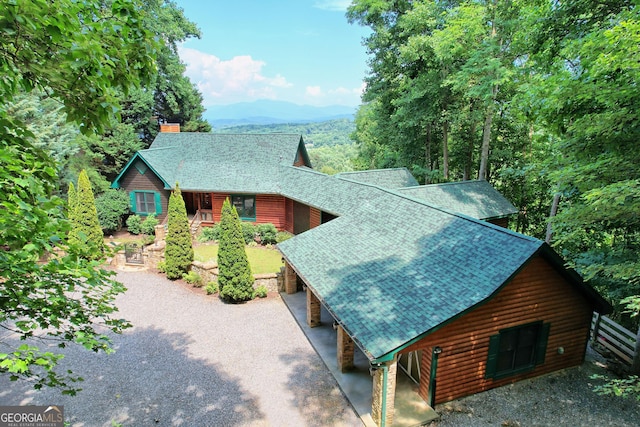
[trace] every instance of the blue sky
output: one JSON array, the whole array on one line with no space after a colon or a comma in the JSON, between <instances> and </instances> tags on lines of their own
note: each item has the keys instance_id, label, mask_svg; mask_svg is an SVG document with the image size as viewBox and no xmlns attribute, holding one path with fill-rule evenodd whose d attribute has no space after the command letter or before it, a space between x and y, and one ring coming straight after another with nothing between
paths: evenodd
<instances>
[{"instance_id":1,"label":"blue sky","mask_svg":"<svg viewBox=\"0 0 640 427\"><path fill-rule=\"evenodd\" d=\"M202 33L202 38L189 40L180 47L181 60L187 65L186 73L203 94L205 107L209 105L220 105L264 99L278 100L317 106L336 105L359 106L366 69L367 54L361 39L369 32L365 28L348 23L344 13L351 0L175 0L177 5L183 9L186 17L198 25Z\"/></svg>"}]
</instances>

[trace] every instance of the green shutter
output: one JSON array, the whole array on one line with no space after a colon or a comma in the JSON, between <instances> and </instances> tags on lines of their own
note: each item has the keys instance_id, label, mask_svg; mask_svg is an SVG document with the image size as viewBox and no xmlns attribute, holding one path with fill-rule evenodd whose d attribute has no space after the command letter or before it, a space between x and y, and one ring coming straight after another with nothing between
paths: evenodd
<instances>
[{"instance_id":1,"label":"green shutter","mask_svg":"<svg viewBox=\"0 0 640 427\"><path fill-rule=\"evenodd\" d=\"M154 193L155 205L155 213L159 216L162 212L161 197L160 193L156 192Z\"/></svg>"},{"instance_id":2,"label":"green shutter","mask_svg":"<svg viewBox=\"0 0 640 427\"><path fill-rule=\"evenodd\" d=\"M485 378L493 378L496 373L498 357L500 341L500 334L495 334L497 335L490 336L489 344L489 348L486 366Z\"/></svg>"},{"instance_id":3,"label":"green shutter","mask_svg":"<svg viewBox=\"0 0 640 427\"><path fill-rule=\"evenodd\" d=\"M538 338L536 352L536 360L535 364L537 365L544 364L545 360L545 356L546 352L548 339L550 331L550 323L546 323L541 326L539 333L540 334Z\"/></svg>"},{"instance_id":4,"label":"green shutter","mask_svg":"<svg viewBox=\"0 0 640 427\"><path fill-rule=\"evenodd\" d=\"M129 194L130 200L130 209L134 214L137 213L136 206L136 193L133 191L132 190Z\"/></svg>"}]
</instances>

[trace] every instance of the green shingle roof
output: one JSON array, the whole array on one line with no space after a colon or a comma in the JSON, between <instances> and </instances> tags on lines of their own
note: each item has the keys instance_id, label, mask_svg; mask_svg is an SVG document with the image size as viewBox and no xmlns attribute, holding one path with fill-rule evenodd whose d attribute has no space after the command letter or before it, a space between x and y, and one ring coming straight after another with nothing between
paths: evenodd
<instances>
[{"instance_id":1,"label":"green shingle roof","mask_svg":"<svg viewBox=\"0 0 640 427\"><path fill-rule=\"evenodd\" d=\"M350 172L346 172L335 175L340 178L362 183L370 184L389 189L396 189L404 187L410 187L419 185L414 176L405 168L392 168L388 169L381 169L362 171Z\"/></svg>"},{"instance_id":2,"label":"green shingle roof","mask_svg":"<svg viewBox=\"0 0 640 427\"><path fill-rule=\"evenodd\" d=\"M398 193L351 183L351 193L359 197L342 216L278 245L284 256L348 332L369 358L373 360L381 358L419 336L433 330L443 323L487 299L509 280L542 246L543 242L465 216L455 215L405 197Z\"/></svg>"},{"instance_id":3,"label":"green shingle roof","mask_svg":"<svg viewBox=\"0 0 640 427\"><path fill-rule=\"evenodd\" d=\"M411 197L425 201L430 205L443 208L453 212L462 213L478 219L500 218L517 213L517 209L485 180L475 180L413 187L399 188L398 192Z\"/></svg>"},{"instance_id":4,"label":"green shingle roof","mask_svg":"<svg viewBox=\"0 0 640 427\"><path fill-rule=\"evenodd\" d=\"M293 165L300 149L308 165L308 159L302 138L299 134L231 134L185 133L159 133L149 149L137 152L159 176L173 187L177 181L183 191L207 191L262 194L278 193L277 168L282 165ZM113 184L117 185L120 175Z\"/></svg>"},{"instance_id":5,"label":"green shingle roof","mask_svg":"<svg viewBox=\"0 0 640 427\"><path fill-rule=\"evenodd\" d=\"M476 181L459 185L449 184L391 190L407 175L403 172L375 172L376 180L359 179L366 175L333 177L309 169L292 166L299 149L308 161L300 135L238 135L173 133L159 135L149 149L138 152L124 170L134 164L138 157L172 186L177 180L183 190L261 194L278 194L336 215L336 219L298 235L278 245L285 258L371 360L381 360L491 297L503 286L537 253L546 254L560 271L564 271L561 259L544 242L474 219L498 217L515 212L514 208L487 183ZM588 286L583 289L591 300L605 308L607 304ZM582 286L580 278L567 273L570 282Z\"/></svg>"}]
</instances>

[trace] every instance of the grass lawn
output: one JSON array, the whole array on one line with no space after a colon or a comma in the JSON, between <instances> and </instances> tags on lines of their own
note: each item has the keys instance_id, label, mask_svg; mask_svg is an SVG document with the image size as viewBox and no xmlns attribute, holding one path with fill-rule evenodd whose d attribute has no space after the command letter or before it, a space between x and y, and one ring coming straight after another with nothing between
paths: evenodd
<instances>
[{"instance_id":1,"label":"grass lawn","mask_svg":"<svg viewBox=\"0 0 640 427\"><path fill-rule=\"evenodd\" d=\"M247 255L251 268L253 274L277 273L282 265L282 257L280 253L277 249L269 249L262 247L250 247L245 247ZM195 256L195 260L203 262L212 261L217 259L218 248L218 244L209 244L205 245L199 245L194 247Z\"/></svg>"}]
</instances>

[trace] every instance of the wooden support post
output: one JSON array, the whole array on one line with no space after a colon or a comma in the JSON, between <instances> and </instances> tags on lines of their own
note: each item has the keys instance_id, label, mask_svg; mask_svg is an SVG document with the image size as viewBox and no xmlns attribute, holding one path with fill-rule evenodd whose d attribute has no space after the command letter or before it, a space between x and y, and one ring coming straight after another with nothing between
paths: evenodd
<instances>
[{"instance_id":1,"label":"wooden support post","mask_svg":"<svg viewBox=\"0 0 640 427\"><path fill-rule=\"evenodd\" d=\"M307 300L307 322L308 326L312 328L320 325L321 321L321 304L319 300L316 296L311 290L312 289L307 288L306 292Z\"/></svg>"},{"instance_id":2,"label":"wooden support post","mask_svg":"<svg viewBox=\"0 0 640 427\"><path fill-rule=\"evenodd\" d=\"M297 292L297 275L289 263L285 263L285 292L288 294L293 294Z\"/></svg>"},{"instance_id":3,"label":"wooden support post","mask_svg":"<svg viewBox=\"0 0 640 427\"><path fill-rule=\"evenodd\" d=\"M354 342L342 326L339 325L337 332L337 360L338 366L341 372L346 372L354 368Z\"/></svg>"}]
</instances>

